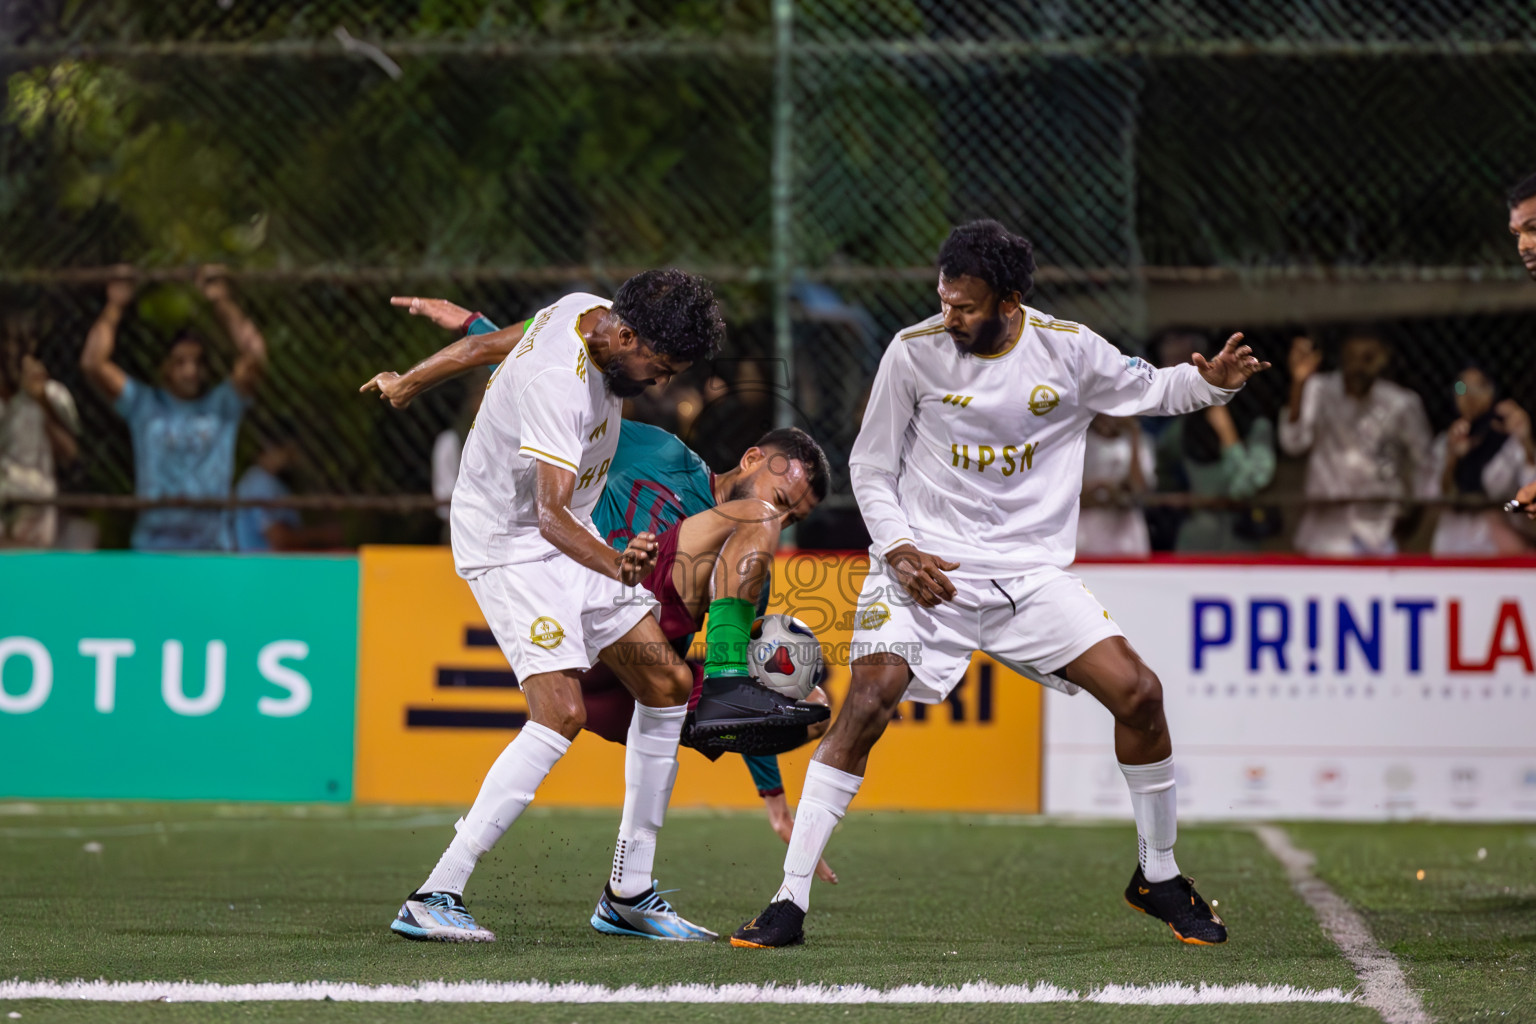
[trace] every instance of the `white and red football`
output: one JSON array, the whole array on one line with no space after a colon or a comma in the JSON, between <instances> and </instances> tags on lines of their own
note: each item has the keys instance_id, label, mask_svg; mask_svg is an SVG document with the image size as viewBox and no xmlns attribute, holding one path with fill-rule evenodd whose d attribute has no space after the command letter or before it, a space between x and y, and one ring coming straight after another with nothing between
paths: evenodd
<instances>
[{"instance_id":1,"label":"white and red football","mask_svg":"<svg viewBox=\"0 0 1536 1024\"><path fill-rule=\"evenodd\" d=\"M755 681L787 697L798 700L805 699L826 675L822 648L813 631L803 623L791 616L771 613L758 619L751 626L748 653L749 672Z\"/></svg>"}]
</instances>

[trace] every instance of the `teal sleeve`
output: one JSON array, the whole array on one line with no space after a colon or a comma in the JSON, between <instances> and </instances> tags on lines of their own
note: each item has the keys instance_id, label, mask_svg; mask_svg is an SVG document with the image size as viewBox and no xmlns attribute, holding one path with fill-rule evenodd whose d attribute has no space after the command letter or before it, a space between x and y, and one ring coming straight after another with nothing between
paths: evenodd
<instances>
[{"instance_id":1,"label":"teal sleeve","mask_svg":"<svg viewBox=\"0 0 1536 1024\"><path fill-rule=\"evenodd\" d=\"M743 758L756 785L760 796L768 796L783 792L782 782L776 755L744 755Z\"/></svg>"},{"instance_id":2,"label":"teal sleeve","mask_svg":"<svg viewBox=\"0 0 1536 1024\"><path fill-rule=\"evenodd\" d=\"M469 335L477 335L493 333L500 329L495 324L482 314L478 314L470 324L466 333Z\"/></svg>"}]
</instances>

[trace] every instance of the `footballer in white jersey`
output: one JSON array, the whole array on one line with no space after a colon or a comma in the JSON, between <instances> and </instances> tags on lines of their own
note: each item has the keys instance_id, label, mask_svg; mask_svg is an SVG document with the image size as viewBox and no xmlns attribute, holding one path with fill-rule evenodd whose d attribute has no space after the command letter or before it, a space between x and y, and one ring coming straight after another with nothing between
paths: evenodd
<instances>
[{"instance_id":1,"label":"footballer in white jersey","mask_svg":"<svg viewBox=\"0 0 1536 1024\"><path fill-rule=\"evenodd\" d=\"M463 890L477 862L518 818L585 722L579 677L600 655L636 701L625 758L625 800L612 873L591 919L593 927L606 934L678 941L708 941L716 935L681 918L652 886L654 851L677 770L676 752L694 678L633 589L652 568L658 548L653 534L638 533L620 554L599 537L590 520L618 442L621 403L717 351L724 327L708 282L677 270L643 272L623 283L612 302L585 293L566 296L504 334L511 351L493 376L467 441L453 498L451 525L455 561L528 699L529 720L493 764L437 866L400 909L390 929L406 938L445 941L493 941L494 935L475 921L463 903Z\"/></svg>"},{"instance_id":2,"label":"footballer in white jersey","mask_svg":"<svg viewBox=\"0 0 1536 1024\"><path fill-rule=\"evenodd\" d=\"M1138 863L1124 896L1133 908L1166 922L1180 940L1195 944L1224 943L1227 929L1177 869L1173 761L1158 678L1138 657L1108 613L1066 568L1073 560L1087 427L1095 415L1177 415L1225 402L1255 373L1266 368L1234 334L1218 357L1164 370L1123 354L1090 329L1026 306L1035 268L1030 244L993 220L954 228L938 254L940 313L898 334L883 356L850 461L852 486L872 539L872 565L855 613L851 689L808 770L781 887L767 909L732 935L734 946L773 947L802 942L811 871L861 783L869 754L902 699L939 702L955 687L975 651L984 651L1030 678L1072 692L1085 688L1115 715L1115 749L1131 791L1138 832Z\"/></svg>"}]
</instances>

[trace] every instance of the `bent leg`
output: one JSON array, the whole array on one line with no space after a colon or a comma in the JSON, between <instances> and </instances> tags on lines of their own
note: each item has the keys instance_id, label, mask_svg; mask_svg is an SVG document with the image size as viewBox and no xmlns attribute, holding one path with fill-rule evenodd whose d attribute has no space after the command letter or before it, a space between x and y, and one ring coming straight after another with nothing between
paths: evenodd
<instances>
[{"instance_id":1,"label":"bent leg","mask_svg":"<svg viewBox=\"0 0 1536 1024\"><path fill-rule=\"evenodd\" d=\"M636 701L625 742L625 800L609 885L614 896L628 900L651 889L657 835L663 823L677 772L677 749L693 681L692 673L666 640L657 621L647 614L618 642L603 650L602 657Z\"/></svg>"},{"instance_id":2,"label":"bent leg","mask_svg":"<svg viewBox=\"0 0 1536 1024\"><path fill-rule=\"evenodd\" d=\"M756 615L758 602L769 581L773 556L779 542L781 515L768 503L751 499L729 502L713 510L713 514L732 523L733 527L723 541L713 570L706 626L705 680L747 676L747 650L750 626Z\"/></svg>"},{"instance_id":3,"label":"bent leg","mask_svg":"<svg viewBox=\"0 0 1536 1024\"><path fill-rule=\"evenodd\" d=\"M745 561L751 566L771 566L772 554L777 549L781 518L773 507L755 499L737 499L684 519L676 528L679 532L676 557L672 566L672 585L696 622L704 621L712 598L718 596L745 597L733 591L747 587L733 587L731 593L715 593L717 565L732 563L722 557L729 547L729 558L739 565ZM758 595L754 592L750 598L755 605Z\"/></svg>"},{"instance_id":4,"label":"bent leg","mask_svg":"<svg viewBox=\"0 0 1536 1024\"><path fill-rule=\"evenodd\" d=\"M773 901L790 900L802 910L808 909L812 877L833 831L860 788L870 750L883 733L912 676L908 662L893 654L875 654L854 661L849 695L809 764L784 865L784 880Z\"/></svg>"},{"instance_id":5,"label":"bent leg","mask_svg":"<svg viewBox=\"0 0 1536 1024\"><path fill-rule=\"evenodd\" d=\"M1063 669L1063 675L1095 696L1115 717L1115 752L1128 785L1138 833L1138 860L1147 882L1163 882L1180 875L1173 851L1177 835L1176 790L1171 743L1164 714L1161 683L1123 637L1112 637L1095 645Z\"/></svg>"},{"instance_id":6,"label":"bent leg","mask_svg":"<svg viewBox=\"0 0 1536 1024\"><path fill-rule=\"evenodd\" d=\"M461 895L478 860L489 851L532 801L539 786L565 752L585 720L577 673L573 670L533 675L521 683L530 707L530 720L492 764L468 813L456 823L455 837L419 891L424 893L445 892Z\"/></svg>"},{"instance_id":7,"label":"bent leg","mask_svg":"<svg viewBox=\"0 0 1536 1024\"><path fill-rule=\"evenodd\" d=\"M1115 719L1114 741L1117 758L1123 764L1141 765L1160 761L1172 755L1171 743L1164 714L1161 681L1140 658L1124 637L1114 636L1097 643L1062 669L1060 674L1092 695L1111 712Z\"/></svg>"}]
</instances>

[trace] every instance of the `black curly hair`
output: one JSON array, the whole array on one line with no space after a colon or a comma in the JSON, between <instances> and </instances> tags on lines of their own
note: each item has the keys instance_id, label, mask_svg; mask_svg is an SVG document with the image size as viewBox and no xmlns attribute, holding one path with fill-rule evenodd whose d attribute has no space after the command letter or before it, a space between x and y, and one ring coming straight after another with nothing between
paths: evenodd
<instances>
[{"instance_id":1,"label":"black curly hair","mask_svg":"<svg viewBox=\"0 0 1536 1024\"><path fill-rule=\"evenodd\" d=\"M1536 196L1536 173L1519 182L1510 189L1507 195L1507 203L1511 210L1526 200Z\"/></svg>"},{"instance_id":2,"label":"black curly hair","mask_svg":"<svg viewBox=\"0 0 1536 1024\"><path fill-rule=\"evenodd\" d=\"M945 278L952 279L962 276L971 276L983 281L990 287L998 299L1005 299L1017 292L1021 301L1029 296L1033 286L1033 275L1036 268L1031 245L1027 239L1009 232L1001 223L990 219L969 222L954 228L940 248L937 265Z\"/></svg>"},{"instance_id":3,"label":"black curly hair","mask_svg":"<svg viewBox=\"0 0 1536 1024\"><path fill-rule=\"evenodd\" d=\"M755 447L775 450L787 458L801 462L807 473L809 485L818 502L826 498L830 485L830 462L823 449L806 431L796 427L776 428L763 435L756 443Z\"/></svg>"},{"instance_id":4,"label":"black curly hair","mask_svg":"<svg viewBox=\"0 0 1536 1024\"><path fill-rule=\"evenodd\" d=\"M691 361L714 356L723 340L725 328L712 288L705 278L676 269L643 271L626 280L615 294L611 310L657 353Z\"/></svg>"}]
</instances>

